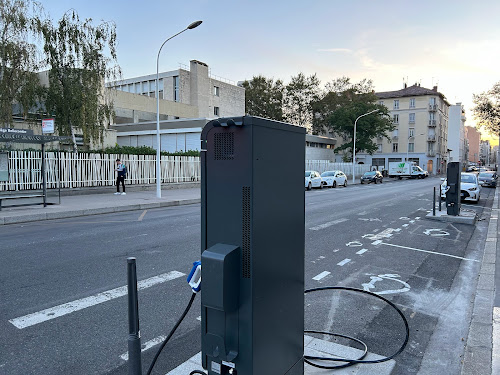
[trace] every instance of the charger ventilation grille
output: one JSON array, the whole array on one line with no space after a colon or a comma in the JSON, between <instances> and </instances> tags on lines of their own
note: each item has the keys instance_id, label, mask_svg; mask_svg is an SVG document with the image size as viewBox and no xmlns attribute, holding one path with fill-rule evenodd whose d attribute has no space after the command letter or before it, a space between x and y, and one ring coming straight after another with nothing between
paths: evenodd
<instances>
[{"instance_id":1,"label":"charger ventilation grille","mask_svg":"<svg viewBox=\"0 0 500 375\"><path fill-rule=\"evenodd\" d=\"M250 205L250 187L243 187L242 190L242 272L243 278L251 278L250 262L251 263L250 242L251 222L250 218L251 214Z\"/></svg>"},{"instance_id":2,"label":"charger ventilation grille","mask_svg":"<svg viewBox=\"0 0 500 375\"><path fill-rule=\"evenodd\" d=\"M214 133L214 160L234 160L234 133L224 132L226 133Z\"/></svg>"}]
</instances>

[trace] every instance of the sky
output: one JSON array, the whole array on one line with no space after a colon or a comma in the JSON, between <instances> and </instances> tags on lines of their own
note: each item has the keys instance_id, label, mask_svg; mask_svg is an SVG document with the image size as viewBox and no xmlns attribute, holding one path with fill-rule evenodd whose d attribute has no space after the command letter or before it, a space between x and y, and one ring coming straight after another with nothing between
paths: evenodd
<instances>
[{"instance_id":1,"label":"sky","mask_svg":"<svg viewBox=\"0 0 500 375\"><path fill-rule=\"evenodd\" d=\"M269 78L282 79L285 83L300 72L307 75L316 74L323 84L345 75L356 82L366 78L372 80L376 91L390 91L402 89L405 80L410 85L418 83L427 88L437 86L451 104L462 103L465 107L468 126L476 126L471 110L473 106L473 95L489 90L500 78L500 21L500 0L465 1L461 0L398 0L311 0L307 1L287 0L187 0L181 1L141 0L42 0L41 4L52 19L57 20L69 9L75 9L82 18L92 18L95 22L112 21L116 23L118 39L118 62L122 69L123 79L156 73L156 56L164 40L182 30L193 21L202 20L203 24L172 39L163 47L160 57L160 71L174 70L193 59L208 63L212 74L237 82L260 74ZM492 138L492 144L498 144L498 138Z\"/></svg>"}]
</instances>

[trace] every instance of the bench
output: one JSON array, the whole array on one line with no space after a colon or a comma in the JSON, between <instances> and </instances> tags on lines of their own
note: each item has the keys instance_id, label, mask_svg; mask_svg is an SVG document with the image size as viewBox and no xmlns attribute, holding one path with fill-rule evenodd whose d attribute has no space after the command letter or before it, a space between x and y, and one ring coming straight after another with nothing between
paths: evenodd
<instances>
[{"instance_id":1,"label":"bench","mask_svg":"<svg viewBox=\"0 0 500 375\"><path fill-rule=\"evenodd\" d=\"M2 209L2 201L5 200L10 199L14 199L31 198L44 197L44 194L25 194L23 195L7 195L1 196L0 194L0 212ZM46 203L42 201L43 202L37 203L27 203L25 204L11 205L7 207L14 207L31 205L46 204Z\"/></svg>"}]
</instances>

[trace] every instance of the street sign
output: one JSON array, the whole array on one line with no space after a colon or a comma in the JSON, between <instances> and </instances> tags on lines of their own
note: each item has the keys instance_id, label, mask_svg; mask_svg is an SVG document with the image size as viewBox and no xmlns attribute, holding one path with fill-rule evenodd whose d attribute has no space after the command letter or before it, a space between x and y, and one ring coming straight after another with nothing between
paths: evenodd
<instances>
[{"instance_id":1,"label":"street sign","mask_svg":"<svg viewBox=\"0 0 500 375\"><path fill-rule=\"evenodd\" d=\"M54 118L50 118L46 119L43 119L42 122L42 133L45 134L50 134L54 133Z\"/></svg>"}]
</instances>

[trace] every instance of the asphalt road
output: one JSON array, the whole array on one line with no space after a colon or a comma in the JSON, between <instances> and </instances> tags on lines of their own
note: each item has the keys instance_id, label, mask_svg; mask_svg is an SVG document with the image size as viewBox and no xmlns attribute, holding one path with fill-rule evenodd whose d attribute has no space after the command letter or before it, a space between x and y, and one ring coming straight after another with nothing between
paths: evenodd
<instances>
[{"instance_id":1,"label":"asphalt road","mask_svg":"<svg viewBox=\"0 0 500 375\"><path fill-rule=\"evenodd\" d=\"M1 248L0 277L0 374L127 374L127 300L121 287L126 286L126 257L137 256L138 278L144 287L139 293L142 344L151 343L152 347L144 351L143 366L145 371L158 347L159 338L170 330L188 302L191 293L183 275L189 272L192 262L199 259L200 235L199 205L192 205L0 227ZM475 227L427 220L425 216L431 208L432 186L439 186L439 179L431 178L423 180L396 181L306 192L306 288L338 285L365 289L379 293L398 305L409 320L411 333L408 347L396 360L395 374L455 374L459 369L474 288L487 227L485 211L492 205L493 190L483 188L481 202L462 207L479 213L481 219ZM345 292L320 292L306 296L306 328L331 331L357 337L365 341L370 351L382 355L391 355L404 339L404 328L398 316L387 306L373 298ZM154 374L164 374L199 351L199 300L161 356Z\"/></svg>"}]
</instances>

